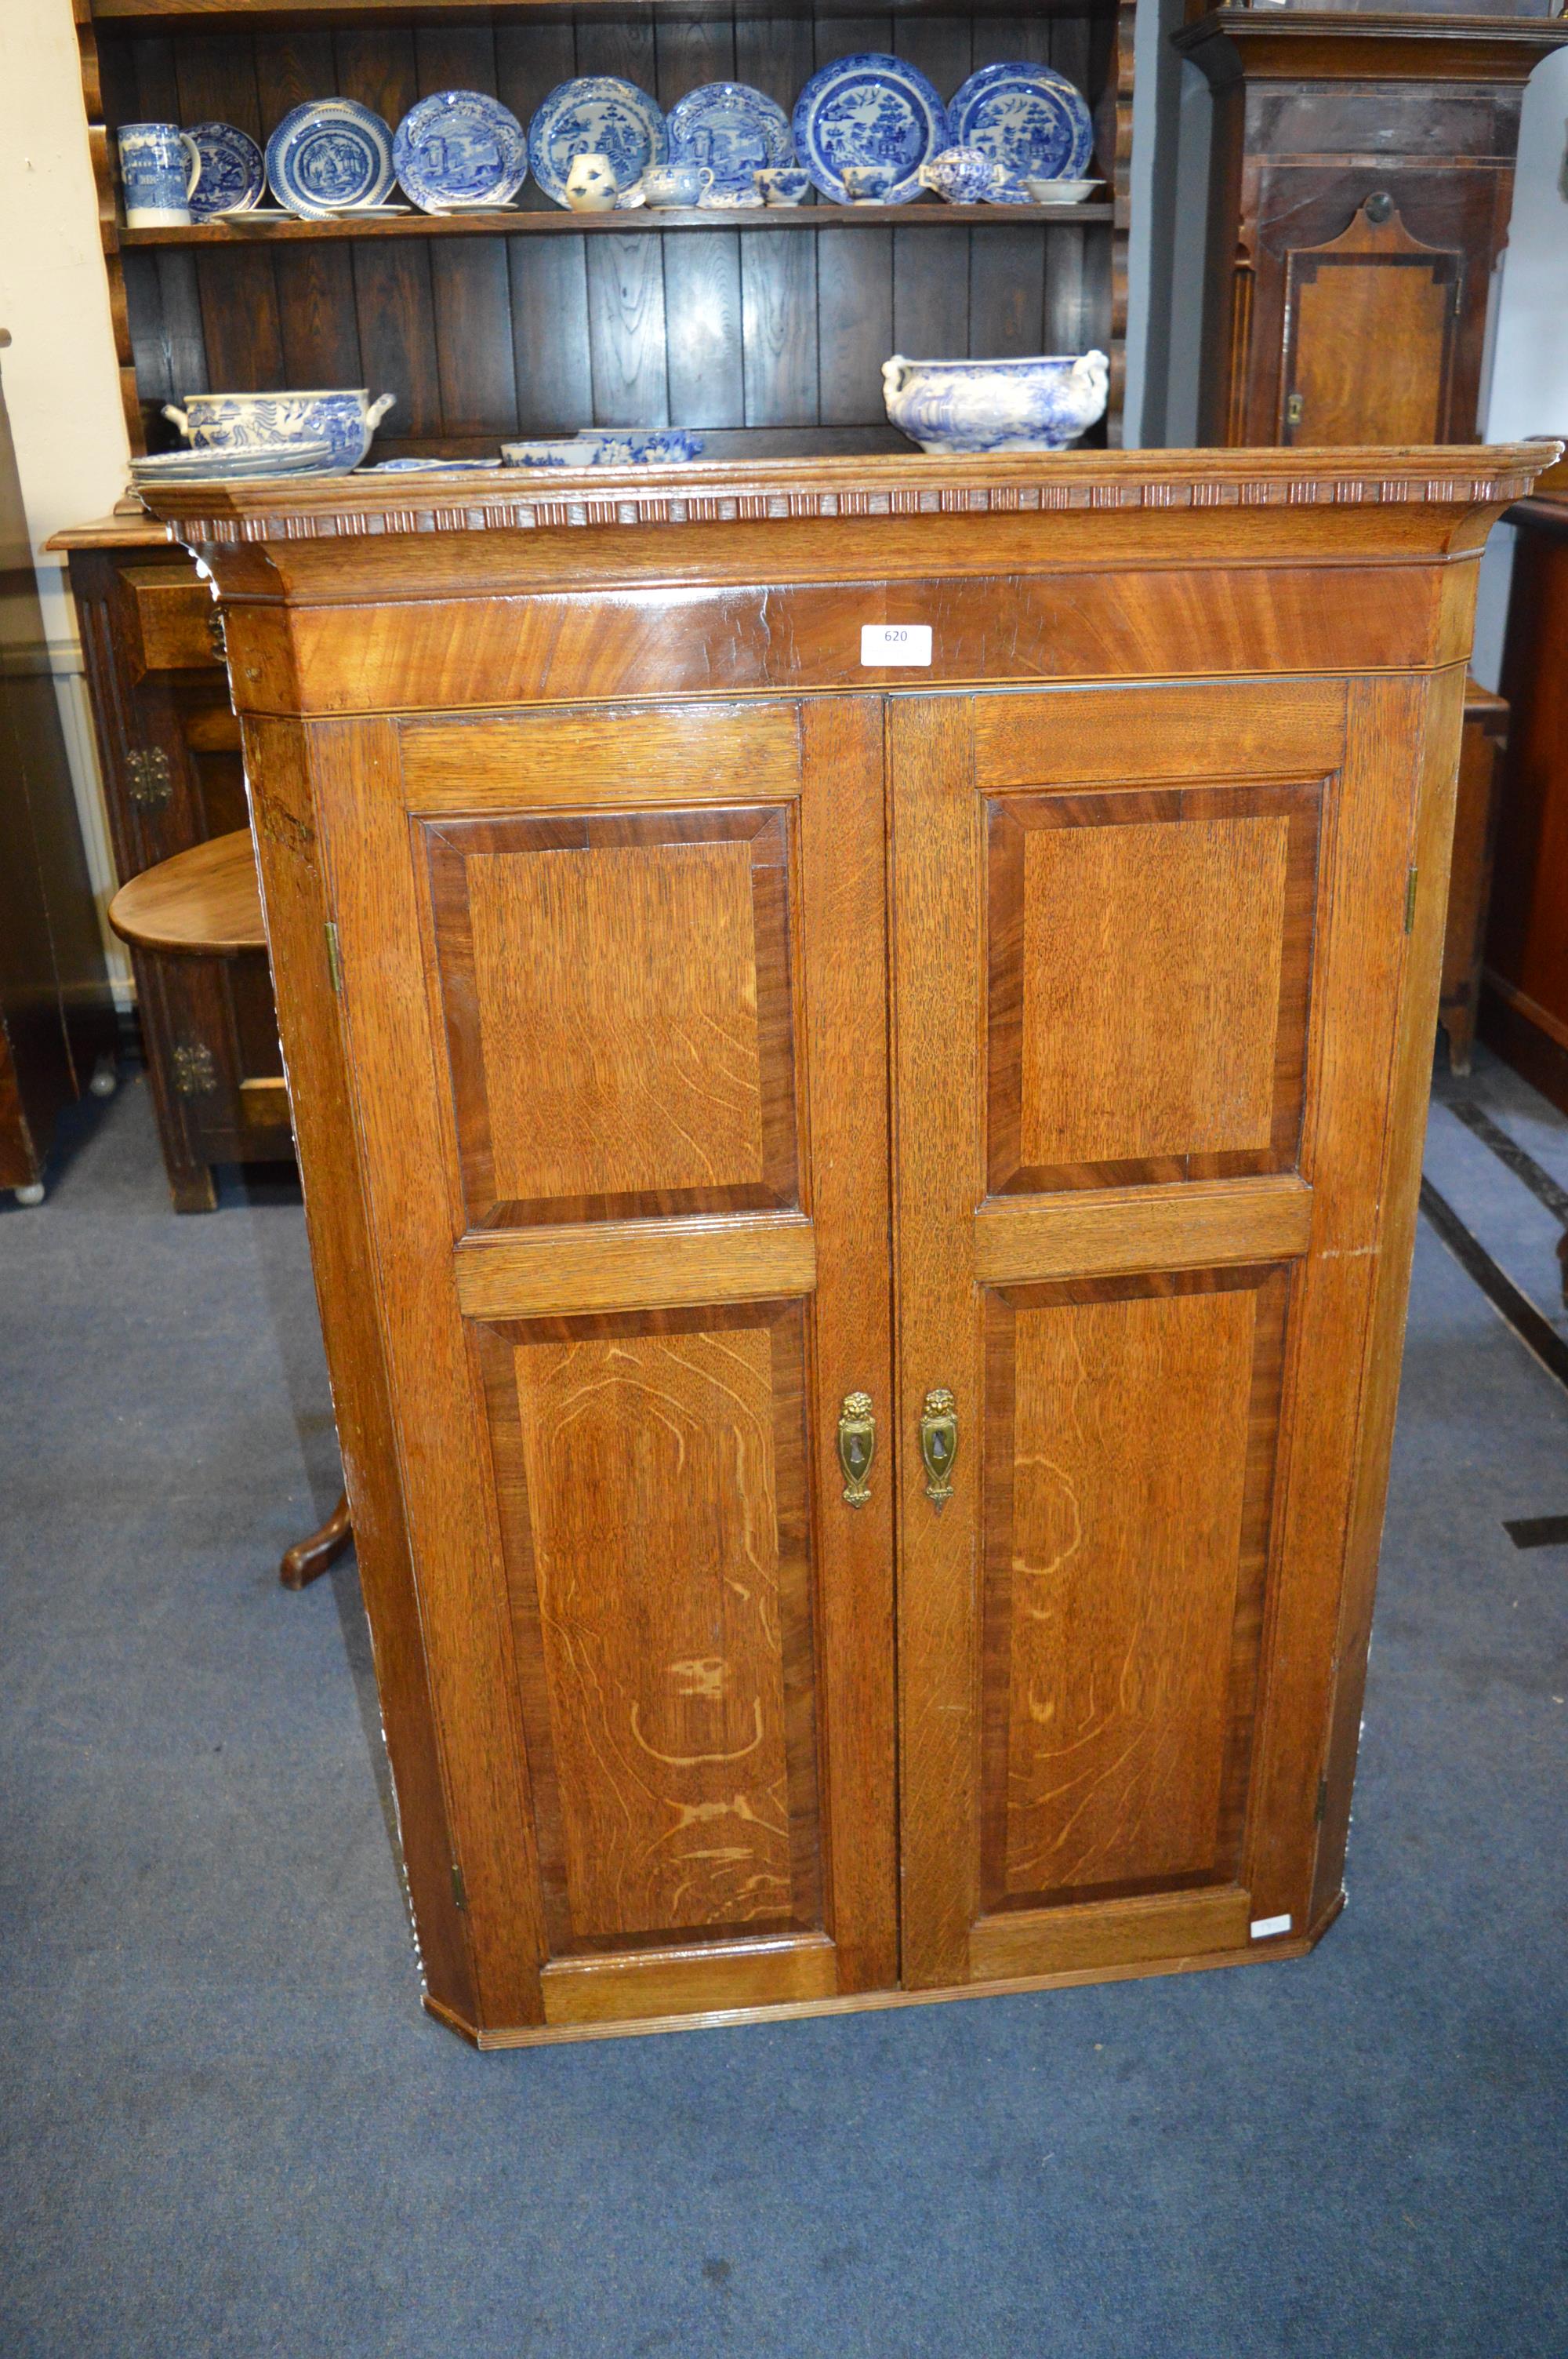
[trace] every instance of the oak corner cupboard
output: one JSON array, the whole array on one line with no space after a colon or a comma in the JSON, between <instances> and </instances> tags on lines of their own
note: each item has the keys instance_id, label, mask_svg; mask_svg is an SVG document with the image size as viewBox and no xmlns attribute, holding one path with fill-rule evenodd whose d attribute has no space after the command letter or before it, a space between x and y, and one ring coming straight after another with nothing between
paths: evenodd
<instances>
[{"instance_id":1,"label":"oak corner cupboard","mask_svg":"<svg viewBox=\"0 0 1568 2359\"><path fill-rule=\"evenodd\" d=\"M488 2047L1300 1955L1334 1919L1340 1886L1412 1234L1476 564L1487 525L1553 452L1552 448L832 459L523 480L498 473L166 491L156 505L217 581L244 752L329 1356L430 2009ZM910 631L918 668L864 662L866 625Z\"/></svg>"}]
</instances>

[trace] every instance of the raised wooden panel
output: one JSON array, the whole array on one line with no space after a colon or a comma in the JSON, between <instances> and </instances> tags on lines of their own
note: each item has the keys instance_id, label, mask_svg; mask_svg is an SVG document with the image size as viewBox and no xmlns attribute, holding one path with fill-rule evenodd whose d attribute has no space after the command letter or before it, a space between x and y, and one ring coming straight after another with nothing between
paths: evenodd
<instances>
[{"instance_id":1,"label":"raised wooden panel","mask_svg":"<svg viewBox=\"0 0 1568 2359\"><path fill-rule=\"evenodd\" d=\"M1320 447L1371 443L1409 444L1440 440L1447 407L1464 257L1458 250L1435 248L1411 235L1386 193L1357 212L1342 235L1319 247L1291 251L1286 261L1285 333L1281 441Z\"/></svg>"},{"instance_id":2,"label":"raised wooden panel","mask_svg":"<svg viewBox=\"0 0 1568 2359\"><path fill-rule=\"evenodd\" d=\"M507 1323L476 1331L501 1501L551 1952L706 1931L777 1930L822 1923L806 1453L804 1313L797 1305Z\"/></svg>"},{"instance_id":3,"label":"raised wooden panel","mask_svg":"<svg viewBox=\"0 0 1568 2359\"><path fill-rule=\"evenodd\" d=\"M989 804L989 1186L993 1194L1255 1173L1289 1168L1299 1145L1321 787L1252 786L1011 797Z\"/></svg>"},{"instance_id":4,"label":"raised wooden panel","mask_svg":"<svg viewBox=\"0 0 1568 2359\"><path fill-rule=\"evenodd\" d=\"M426 822L424 832L465 1201L470 1226L784 1208L796 1201L798 1158L789 916L789 824L784 811L767 807L692 813L568 816Z\"/></svg>"},{"instance_id":5,"label":"raised wooden panel","mask_svg":"<svg viewBox=\"0 0 1568 2359\"><path fill-rule=\"evenodd\" d=\"M1238 1858L1256 1689L1281 1384L1286 1277L1257 1268L999 1290L989 1298L987 1332L981 1897L986 1910L1229 1882Z\"/></svg>"}]
</instances>

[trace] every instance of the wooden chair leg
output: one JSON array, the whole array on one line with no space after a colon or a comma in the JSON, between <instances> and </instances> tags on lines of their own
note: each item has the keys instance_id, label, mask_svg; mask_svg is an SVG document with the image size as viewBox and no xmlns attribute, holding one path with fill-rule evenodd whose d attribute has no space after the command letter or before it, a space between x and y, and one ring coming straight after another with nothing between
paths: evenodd
<instances>
[{"instance_id":1,"label":"wooden chair leg","mask_svg":"<svg viewBox=\"0 0 1568 2359\"><path fill-rule=\"evenodd\" d=\"M334 1510L319 1529L288 1549L281 1560L279 1578L284 1586L297 1592L322 1574L340 1558L352 1538L351 1521L346 1494L341 1494Z\"/></svg>"}]
</instances>

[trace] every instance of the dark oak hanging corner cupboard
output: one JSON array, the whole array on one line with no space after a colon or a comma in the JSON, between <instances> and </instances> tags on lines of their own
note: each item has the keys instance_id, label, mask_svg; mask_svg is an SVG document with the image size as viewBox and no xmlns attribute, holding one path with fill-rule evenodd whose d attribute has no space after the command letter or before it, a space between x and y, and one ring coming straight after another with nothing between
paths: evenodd
<instances>
[{"instance_id":1,"label":"dark oak hanging corner cupboard","mask_svg":"<svg viewBox=\"0 0 1568 2359\"><path fill-rule=\"evenodd\" d=\"M1110 409L1092 440L1119 441L1123 380L1133 41L1133 0L1079 0L1015 12L916 5L864 13L799 4L769 15L732 0L569 7L553 0L75 0L127 416L135 450L173 441L160 407L188 392L362 385L397 396L376 455L493 453L503 438L586 424L680 424L710 431L710 452L906 449L885 418L880 370L888 354L998 356L1103 348L1111 357ZM525 123L552 86L579 71L627 75L668 106L695 85L726 77L755 83L788 109L818 65L864 49L891 50L921 66L946 98L977 65L1009 57L1053 63L1084 89L1094 109L1105 201L1070 210L916 205L877 211L816 205L743 217L564 214L530 181L514 221L297 222L133 232L123 225L114 133L129 119L230 120L261 140L296 103L341 92L395 123L418 97L454 84L494 92Z\"/></svg>"},{"instance_id":2,"label":"dark oak hanging corner cupboard","mask_svg":"<svg viewBox=\"0 0 1568 2359\"><path fill-rule=\"evenodd\" d=\"M495 473L162 491L156 506L217 580L241 723L329 1358L429 2008L485 2046L1300 1956L1337 1913L1410 1266L1476 565L1489 522L1554 451L1068 452L1042 459L830 458L530 480ZM931 636L920 669L880 664L865 625Z\"/></svg>"}]
</instances>

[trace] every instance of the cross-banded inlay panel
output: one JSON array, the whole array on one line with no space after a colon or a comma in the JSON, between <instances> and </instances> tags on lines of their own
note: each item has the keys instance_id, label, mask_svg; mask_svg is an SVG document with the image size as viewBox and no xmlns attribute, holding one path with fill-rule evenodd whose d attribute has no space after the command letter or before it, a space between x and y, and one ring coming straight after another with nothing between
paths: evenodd
<instances>
[{"instance_id":1,"label":"cross-banded inlay panel","mask_svg":"<svg viewBox=\"0 0 1568 2359\"><path fill-rule=\"evenodd\" d=\"M434 922L463 1184L470 1226L775 1208L796 1201L797 1145L789 936L789 819L781 808L426 822Z\"/></svg>"},{"instance_id":2,"label":"cross-banded inlay panel","mask_svg":"<svg viewBox=\"0 0 1568 2359\"><path fill-rule=\"evenodd\" d=\"M985 1741L982 1856L986 1907L994 1909L1227 1881L1237 1866L1254 1701L1280 1396L1286 1276L1253 1267L1000 1289L989 1299L984 1629Z\"/></svg>"},{"instance_id":3,"label":"cross-banded inlay panel","mask_svg":"<svg viewBox=\"0 0 1568 2359\"><path fill-rule=\"evenodd\" d=\"M989 1184L994 1193L1266 1172L1293 1164L1300 1133L1320 788L1249 786L1009 796L989 804Z\"/></svg>"},{"instance_id":4,"label":"cross-banded inlay panel","mask_svg":"<svg viewBox=\"0 0 1568 2359\"><path fill-rule=\"evenodd\" d=\"M820 1922L804 1410L804 1314L799 1305L515 1322L476 1330L498 1475L552 1954L657 1936L810 1926Z\"/></svg>"}]
</instances>

